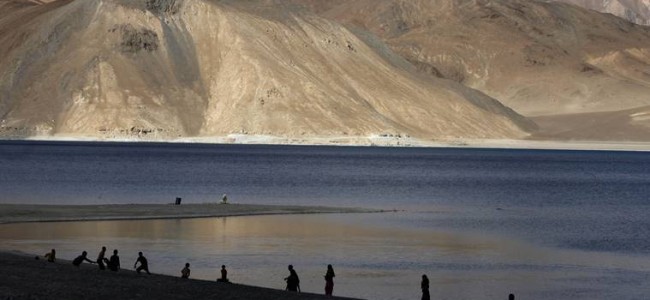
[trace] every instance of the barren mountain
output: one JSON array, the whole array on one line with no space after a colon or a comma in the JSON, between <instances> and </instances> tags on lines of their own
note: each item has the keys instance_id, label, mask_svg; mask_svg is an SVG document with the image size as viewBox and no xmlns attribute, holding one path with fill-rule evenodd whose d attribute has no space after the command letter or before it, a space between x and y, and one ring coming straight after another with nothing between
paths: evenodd
<instances>
[{"instance_id":1,"label":"barren mountain","mask_svg":"<svg viewBox=\"0 0 650 300\"><path fill-rule=\"evenodd\" d=\"M0 127L4 135L31 135L40 134L101 137L115 137L133 135L161 138L184 136L216 136L234 133L263 134L291 137L304 136L399 134L422 138L521 138L527 136L534 124L488 96L454 81L419 74L412 65L392 52L380 41L363 31L353 32L339 24L303 10L295 10L291 5L261 4L254 1L166 0L59 0L44 5L38 1L4 0L0 3Z\"/></svg>"},{"instance_id":2,"label":"barren mountain","mask_svg":"<svg viewBox=\"0 0 650 300\"><path fill-rule=\"evenodd\" d=\"M359 28L373 32L389 45L392 50L410 62L422 72L431 76L451 79L484 92L526 116L572 115L617 112L650 105L650 28L629 23L617 17L562 3L521 0L383 0L327 1L327 6L316 0L292 0L293 4L314 11L327 18L347 24L351 28ZM613 135L606 133L609 128L598 122L604 140ZM647 139L646 135L626 137L637 140ZM557 138L571 138L567 135Z\"/></svg>"},{"instance_id":3,"label":"barren mountain","mask_svg":"<svg viewBox=\"0 0 650 300\"><path fill-rule=\"evenodd\" d=\"M605 13L610 13L635 23L642 25L650 25L650 0L551 0L554 1L558 1L572 4Z\"/></svg>"}]
</instances>

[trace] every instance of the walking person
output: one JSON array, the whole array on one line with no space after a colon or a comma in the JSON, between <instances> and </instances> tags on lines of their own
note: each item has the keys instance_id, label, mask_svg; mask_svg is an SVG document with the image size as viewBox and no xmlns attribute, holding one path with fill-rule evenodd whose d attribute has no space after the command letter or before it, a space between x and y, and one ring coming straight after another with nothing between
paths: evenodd
<instances>
[{"instance_id":1,"label":"walking person","mask_svg":"<svg viewBox=\"0 0 650 300\"><path fill-rule=\"evenodd\" d=\"M325 295L332 296L334 284L333 279L335 275L333 268L331 264L328 264L327 269L327 271L324 277L326 282L325 289Z\"/></svg>"},{"instance_id":2,"label":"walking person","mask_svg":"<svg viewBox=\"0 0 650 300\"><path fill-rule=\"evenodd\" d=\"M286 288L287 291L300 292L300 287L299 283L300 281L298 275L291 264L290 266L289 264L288 268L290 275L284 279L287 283Z\"/></svg>"},{"instance_id":3,"label":"walking person","mask_svg":"<svg viewBox=\"0 0 650 300\"><path fill-rule=\"evenodd\" d=\"M120 260L118 255L118 251L116 248L113 252L113 254L110 258L110 260L104 258L104 262L106 262L108 269L112 271L116 272L120 270Z\"/></svg>"},{"instance_id":4,"label":"walking person","mask_svg":"<svg viewBox=\"0 0 650 300\"><path fill-rule=\"evenodd\" d=\"M97 257L96 262L100 270L104 270L106 269L105 262L105 256L106 248L107 247L103 246Z\"/></svg>"},{"instance_id":5,"label":"walking person","mask_svg":"<svg viewBox=\"0 0 650 300\"><path fill-rule=\"evenodd\" d=\"M146 271L147 274L151 275L148 268L148 262L146 258L144 257L142 252L139 252L138 255L139 255L135 263L134 264L134 269L135 267L138 274L143 270ZM139 268L138 266L137 269L136 267L139 262L140 264Z\"/></svg>"},{"instance_id":6,"label":"walking person","mask_svg":"<svg viewBox=\"0 0 650 300\"><path fill-rule=\"evenodd\" d=\"M82 263L84 260L90 263L96 263L93 261L88 259L87 256L87 252L85 251L83 251L81 255L75 258L72 262L73 265L77 267L79 267Z\"/></svg>"},{"instance_id":7,"label":"walking person","mask_svg":"<svg viewBox=\"0 0 650 300\"><path fill-rule=\"evenodd\" d=\"M188 279L190 275L190 264L188 263L186 263L184 268L181 270L181 274L182 274L181 278Z\"/></svg>"},{"instance_id":8,"label":"walking person","mask_svg":"<svg viewBox=\"0 0 650 300\"><path fill-rule=\"evenodd\" d=\"M421 287L422 293L422 300L430 300L429 285L429 280L427 276L428 275L422 275Z\"/></svg>"}]
</instances>

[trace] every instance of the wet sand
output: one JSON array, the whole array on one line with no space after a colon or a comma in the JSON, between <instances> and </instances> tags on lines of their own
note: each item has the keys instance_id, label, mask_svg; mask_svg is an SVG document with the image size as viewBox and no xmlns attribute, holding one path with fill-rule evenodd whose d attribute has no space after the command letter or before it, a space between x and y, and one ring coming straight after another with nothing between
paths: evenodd
<instances>
[{"instance_id":1,"label":"wet sand","mask_svg":"<svg viewBox=\"0 0 650 300\"><path fill-rule=\"evenodd\" d=\"M382 212L379 210L357 208L318 207L306 206L286 206L239 204L202 204L162 205L140 204L116 205L32 205L10 204L0 204L0 224L28 222L88 221L95 220L135 220L158 219L203 218L211 217L244 216L282 214L308 214L331 213L359 213Z\"/></svg>"},{"instance_id":2,"label":"wet sand","mask_svg":"<svg viewBox=\"0 0 650 300\"><path fill-rule=\"evenodd\" d=\"M218 299L222 300L237 299L288 299L350 299L352 298L329 297L306 293L292 293L279 290L236 284L219 283L212 281L188 279L157 274L147 275L128 270L122 270L115 272L105 270L100 272L96 265L85 263L78 268L73 266L70 261L58 259L56 263L50 263L43 259L36 260L34 255L0 251L0 299L19 300L64 299L68 300L87 299L109 300L120 299Z\"/></svg>"}]
</instances>

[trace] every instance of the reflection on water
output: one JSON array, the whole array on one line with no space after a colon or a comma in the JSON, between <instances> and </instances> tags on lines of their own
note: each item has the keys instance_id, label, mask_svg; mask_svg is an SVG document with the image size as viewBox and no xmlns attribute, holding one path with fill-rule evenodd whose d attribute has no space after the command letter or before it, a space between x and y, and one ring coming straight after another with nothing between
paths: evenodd
<instances>
[{"instance_id":1,"label":"reflection on water","mask_svg":"<svg viewBox=\"0 0 650 300\"><path fill-rule=\"evenodd\" d=\"M63 257L73 258L83 249L95 256L101 245L119 249L127 267L141 249L151 259L153 271L178 275L185 262L190 261L195 278L216 279L220 264L227 264L234 281L282 289L288 263L294 264L302 278L302 287L307 291L323 292L325 265L332 263L337 271L335 294L380 299L419 299L420 273L428 273L434 299L501 299L512 291L521 299L647 299L650 264L650 157L649 153L621 152L351 147L319 147L126 143L69 143L0 141L0 203L92 204L139 203L167 203L180 195L185 203L211 202L228 192L232 201L242 203L347 206L406 209L411 212L399 214L253 217L192 220L138 221L30 224L0 226L0 246L39 254L54 246Z\"/></svg>"},{"instance_id":2,"label":"reflection on water","mask_svg":"<svg viewBox=\"0 0 650 300\"><path fill-rule=\"evenodd\" d=\"M138 251L143 251L148 258L153 272L179 276L185 262L191 262L193 277L213 280L218 278L220 264L228 265L230 279L235 282L283 289L287 264L293 264L301 277L301 285L304 291L323 293L326 264L332 264L336 271L334 294L375 299L418 299L420 274L429 274L433 299L503 299L510 291L529 299L640 299L648 292L645 287L650 276L650 263L646 257L537 247L501 237L416 229L398 226L382 227L386 215L378 214L356 215L306 215L243 217L177 220L117 221L16 224L0 225L2 248L19 250L30 253L42 253L55 247L59 257L70 259L85 249L92 259L102 246L119 249L124 267L128 268L135 261ZM394 218L418 218L413 213L390 215Z\"/></svg>"}]
</instances>

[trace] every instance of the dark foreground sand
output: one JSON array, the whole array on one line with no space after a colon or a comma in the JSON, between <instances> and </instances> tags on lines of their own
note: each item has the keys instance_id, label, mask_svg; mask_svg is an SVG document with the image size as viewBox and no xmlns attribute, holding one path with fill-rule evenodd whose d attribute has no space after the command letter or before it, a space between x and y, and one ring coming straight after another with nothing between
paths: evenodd
<instances>
[{"instance_id":1,"label":"dark foreground sand","mask_svg":"<svg viewBox=\"0 0 650 300\"><path fill-rule=\"evenodd\" d=\"M379 212L381 211L357 208L314 207L306 206L285 206L238 204L194 204L172 205L131 204L127 205L42 205L0 204L0 224L7 223L34 222L67 221L114 220L151 219L192 218L236 216L286 214L346 213L358 213Z\"/></svg>"},{"instance_id":2,"label":"dark foreground sand","mask_svg":"<svg viewBox=\"0 0 650 300\"><path fill-rule=\"evenodd\" d=\"M129 299L215 299L223 300L236 299L289 299L347 299L337 297L333 298L320 295L304 293L297 294L283 291L236 284L227 284L201 280L189 280L163 275L154 275L139 274L129 270L122 270L118 272L101 271L94 265L85 263L79 268L73 266L70 261L59 260L55 263L50 263L43 259L35 260L36 257L18 253L0 252L0 300L30 300L53 299L69 300L92 299L106 300Z\"/></svg>"}]
</instances>

